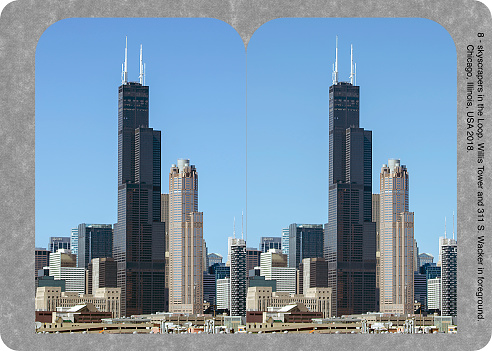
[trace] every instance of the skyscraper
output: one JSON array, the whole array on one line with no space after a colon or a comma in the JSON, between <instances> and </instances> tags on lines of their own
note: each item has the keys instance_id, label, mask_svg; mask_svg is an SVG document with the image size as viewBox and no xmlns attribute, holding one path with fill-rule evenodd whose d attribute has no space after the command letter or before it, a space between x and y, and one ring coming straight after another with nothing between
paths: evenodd
<instances>
[{"instance_id":1,"label":"skyscraper","mask_svg":"<svg viewBox=\"0 0 492 351\"><path fill-rule=\"evenodd\" d=\"M379 304L379 287L380 265L380 230L379 226L380 220L380 194L372 194L372 221L376 223L376 311L379 311L380 307Z\"/></svg>"},{"instance_id":2,"label":"skyscraper","mask_svg":"<svg viewBox=\"0 0 492 351\"><path fill-rule=\"evenodd\" d=\"M78 227L71 229L71 235L70 246L71 252L77 256L78 254Z\"/></svg>"},{"instance_id":3,"label":"skyscraper","mask_svg":"<svg viewBox=\"0 0 492 351\"><path fill-rule=\"evenodd\" d=\"M203 313L203 273L205 269L203 255L203 213L198 211L198 176L195 166L190 164L189 159L178 159L177 164L171 166L169 177L169 304L170 312L185 313Z\"/></svg>"},{"instance_id":4,"label":"skyscraper","mask_svg":"<svg viewBox=\"0 0 492 351\"><path fill-rule=\"evenodd\" d=\"M427 308L429 312L435 312L436 310L441 311L442 307L442 303L441 282L441 277L438 277L427 280Z\"/></svg>"},{"instance_id":5,"label":"skyscraper","mask_svg":"<svg viewBox=\"0 0 492 351\"><path fill-rule=\"evenodd\" d=\"M118 207L117 222L114 228L114 257L118 266L117 283L121 290L121 314L127 316L138 314L154 313L165 309L165 239L164 225L161 221L161 132L149 127L149 87L143 83L142 47L140 51L140 73L139 82L129 82L127 76L127 51L125 47L125 61L122 74L122 83L118 89Z\"/></svg>"},{"instance_id":6,"label":"skyscraper","mask_svg":"<svg viewBox=\"0 0 492 351\"><path fill-rule=\"evenodd\" d=\"M248 275L248 272L256 267L259 267L260 263L260 257L261 251L260 251L255 248L246 248L246 272Z\"/></svg>"},{"instance_id":7,"label":"skyscraper","mask_svg":"<svg viewBox=\"0 0 492 351\"><path fill-rule=\"evenodd\" d=\"M288 265L289 267L298 268L303 259L308 258L323 257L323 235L324 237L323 225L319 224L298 224L294 223L289 226L289 248Z\"/></svg>"},{"instance_id":8,"label":"skyscraper","mask_svg":"<svg viewBox=\"0 0 492 351\"><path fill-rule=\"evenodd\" d=\"M325 259L321 257L315 258L304 258L299 266L299 285L298 290L299 294L307 294L307 289L315 287L328 287L328 263Z\"/></svg>"},{"instance_id":9,"label":"skyscraper","mask_svg":"<svg viewBox=\"0 0 492 351\"><path fill-rule=\"evenodd\" d=\"M283 254L287 255L288 260L287 261L288 265L289 263L289 228L283 228L282 231L281 243L282 251Z\"/></svg>"},{"instance_id":10,"label":"skyscraper","mask_svg":"<svg viewBox=\"0 0 492 351\"><path fill-rule=\"evenodd\" d=\"M164 224L165 238L165 311L169 311L169 233L168 229L169 223L169 194L161 194L161 220Z\"/></svg>"},{"instance_id":11,"label":"skyscraper","mask_svg":"<svg viewBox=\"0 0 492 351\"><path fill-rule=\"evenodd\" d=\"M359 127L359 86L356 86L351 62L351 73L350 82L338 82L338 49L337 47L333 83L329 90L329 201L328 224L325 232L324 249L324 257L329 263L328 280L333 293L332 306L333 315L356 314L375 310L376 302L376 255L375 224L372 219L372 132Z\"/></svg>"},{"instance_id":12,"label":"skyscraper","mask_svg":"<svg viewBox=\"0 0 492 351\"><path fill-rule=\"evenodd\" d=\"M217 263L219 264L223 264L222 263L223 256L217 253L211 253L207 255L208 259L208 263L209 267L207 267L207 269Z\"/></svg>"},{"instance_id":13,"label":"skyscraper","mask_svg":"<svg viewBox=\"0 0 492 351\"><path fill-rule=\"evenodd\" d=\"M277 292L283 292L296 293L296 279L297 277L296 268L287 267L287 256L283 254L280 249L271 249L266 253L261 253L260 258L260 274L265 277L266 280L277 280Z\"/></svg>"},{"instance_id":14,"label":"skyscraper","mask_svg":"<svg viewBox=\"0 0 492 351\"><path fill-rule=\"evenodd\" d=\"M35 248L35 277L39 276L38 275L38 270L40 270L49 265L49 259L50 251L45 249L46 248Z\"/></svg>"},{"instance_id":15,"label":"skyscraper","mask_svg":"<svg viewBox=\"0 0 492 351\"><path fill-rule=\"evenodd\" d=\"M60 249L55 253L50 253L49 263L50 261L49 271L49 275L54 277L54 280L65 280L66 284L65 287L65 291L70 292L76 292L81 294L85 294L85 268L81 267L76 267L76 256L68 249Z\"/></svg>"},{"instance_id":16,"label":"skyscraper","mask_svg":"<svg viewBox=\"0 0 492 351\"><path fill-rule=\"evenodd\" d=\"M447 245L442 245L441 284L442 304L441 315L444 316L457 316L457 243L452 243Z\"/></svg>"},{"instance_id":17,"label":"skyscraper","mask_svg":"<svg viewBox=\"0 0 492 351\"><path fill-rule=\"evenodd\" d=\"M117 265L115 260L111 257L102 257L100 258L93 258L88 266L88 270L87 285L86 289L88 294L92 294L99 288L107 287L116 288L117 284L116 277L117 279Z\"/></svg>"},{"instance_id":18,"label":"skyscraper","mask_svg":"<svg viewBox=\"0 0 492 351\"><path fill-rule=\"evenodd\" d=\"M407 169L404 165L400 165L400 160L390 159L387 165L383 164L380 175L380 245L381 250L380 263L380 311L392 313L412 313L414 300L414 244L414 227L413 212L409 212L409 178Z\"/></svg>"},{"instance_id":19,"label":"skyscraper","mask_svg":"<svg viewBox=\"0 0 492 351\"><path fill-rule=\"evenodd\" d=\"M247 282L246 257L246 243L243 239L239 239L234 238L232 243L231 250L230 279L230 287L231 291L230 308L231 316L246 316L246 304Z\"/></svg>"},{"instance_id":20,"label":"skyscraper","mask_svg":"<svg viewBox=\"0 0 492 351\"><path fill-rule=\"evenodd\" d=\"M87 268L92 259L96 258L113 257L113 229L111 224L87 224L83 223L78 226L77 232L78 234L78 244L77 267Z\"/></svg>"},{"instance_id":21,"label":"skyscraper","mask_svg":"<svg viewBox=\"0 0 492 351\"><path fill-rule=\"evenodd\" d=\"M433 263L434 257L432 254L426 253L422 253L418 255L419 259L419 268L428 263L431 264Z\"/></svg>"},{"instance_id":22,"label":"skyscraper","mask_svg":"<svg viewBox=\"0 0 492 351\"><path fill-rule=\"evenodd\" d=\"M270 248L271 249L279 249L283 248L281 243L282 239L281 237L261 237L260 240L259 246L259 250L262 252L268 252Z\"/></svg>"},{"instance_id":23,"label":"skyscraper","mask_svg":"<svg viewBox=\"0 0 492 351\"><path fill-rule=\"evenodd\" d=\"M217 309L226 309L230 311L231 305L230 277L225 277L225 278L219 279L216 280L216 301Z\"/></svg>"},{"instance_id":24,"label":"skyscraper","mask_svg":"<svg viewBox=\"0 0 492 351\"><path fill-rule=\"evenodd\" d=\"M66 249L70 250L71 248L70 244L71 242L71 237L50 237L49 240L49 251L53 253L55 253L60 249Z\"/></svg>"}]
</instances>

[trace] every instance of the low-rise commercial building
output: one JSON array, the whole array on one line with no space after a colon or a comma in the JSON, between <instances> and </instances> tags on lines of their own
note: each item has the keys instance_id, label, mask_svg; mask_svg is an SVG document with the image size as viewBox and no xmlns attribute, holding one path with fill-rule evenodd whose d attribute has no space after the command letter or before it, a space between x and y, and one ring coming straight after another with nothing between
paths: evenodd
<instances>
[{"instance_id":1,"label":"low-rise commercial building","mask_svg":"<svg viewBox=\"0 0 492 351\"><path fill-rule=\"evenodd\" d=\"M294 304L301 303L305 305L310 312L322 312L323 318L327 318L332 316L331 308L332 290L331 288L308 288L305 294L290 294L286 292L272 292L272 287L250 287L248 290L246 302L246 309L249 311L268 311L269 306L279 308Z\"/></svg>"},{"instance_id":2,"label":"low-rise commercial building","mask_svg":"<svg viewBox=\"0 0 492 351\"><path fill-rule=\"evenodd\" d=\"M99 311L112 313L112 317L116 318L120 317L120 313L121 309L120 304L121 288L101 288L95 289L94 295L88 294L80 294L73 292L62 292L60 287L38 287L36 292L35 307L36 311L56 311L58 307L71 307L84 304L93 304Z\"/></svg>"}]
</instances>

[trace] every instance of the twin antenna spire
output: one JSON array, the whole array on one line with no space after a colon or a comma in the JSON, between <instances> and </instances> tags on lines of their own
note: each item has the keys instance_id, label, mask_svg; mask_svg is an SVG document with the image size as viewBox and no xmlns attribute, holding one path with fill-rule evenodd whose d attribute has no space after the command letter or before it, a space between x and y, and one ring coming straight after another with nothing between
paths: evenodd
<instances>
[{"instance_id":1,"label":"twin antenna spire","mask_svg":"<svg viewBox=\"0 0 492 351\"><path fill-rule=\"evenodd\" d=\"M122 78L121 76L122 81L122 85L127 84L128 82L128 78L127 57L127 38L126 36L125 56L125 60L123 64L122 65ZM142 45L140 45L140 67L139 78L139 82L141 85L145 85L145 65L143 62L143 56Z\"/></svg>"},{"instance_id":2,"label":"twin antenna spire","mask_svg":"<svg viewBox=\"0 0 492 351\"><path fill-rule=\"evenodd\" d=\"M333 66L333 72L332 76L333 84L334 85L338 84L338 36L336 36L336 55L335 62ZM356 85L356 65L353 61L353 48L351 44L351 66L350 71L351 69L350 78L350 82L352 85Z\"/></svg>"}]
</instances>

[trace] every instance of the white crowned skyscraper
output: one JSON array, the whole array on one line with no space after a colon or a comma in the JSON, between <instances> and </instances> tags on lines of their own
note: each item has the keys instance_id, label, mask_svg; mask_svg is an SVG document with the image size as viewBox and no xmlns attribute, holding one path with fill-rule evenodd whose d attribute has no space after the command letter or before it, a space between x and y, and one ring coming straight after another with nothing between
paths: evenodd
<instances>
[{"instance_id":1,"label":"white crowned skyscraper","mask_svg":"<svg viewBox=\"0 0 492 351\"><path fill-rule=\"evenodd\" d=\"M383 165L380 175L380 267L379 283L380 295L380 311L391 313L413 313L414 291L414 213L409 211L409 177L406 167L400 164L400 160L390 159L387 164Z\"/></svg>"},{"instance_id":2,"label":"white crowned skyscraper","mask_svg":"<svg viewBox=\"0 0 492 351\"><path fill-rule=\"evenodd\" d=\"M205 268L203 264L203 213L198 211L198 176L195 166L190 164L188 159L178 159L177 165L172 165L169 176L169 287L169 306L170 312L187 313L203 313L203 272Z\"/></svg>"}]
</instances>

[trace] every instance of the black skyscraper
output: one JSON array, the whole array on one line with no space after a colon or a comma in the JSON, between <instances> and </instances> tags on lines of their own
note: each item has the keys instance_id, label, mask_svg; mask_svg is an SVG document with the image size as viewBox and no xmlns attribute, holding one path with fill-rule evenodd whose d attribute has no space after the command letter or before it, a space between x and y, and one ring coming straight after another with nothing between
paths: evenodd
<instances>
[{"instance_id":1,"label":"black skyscraper","mask_svg":"<svg viewBox=\"0 0 492 351\"><path fill-rule=\"evenodd\" d=\"M337 68L335 68L334 83L329 89L329 205L328 224L325 228L324 257L329 262L328 275L328 285L333 288L332 309L333 315L357 314L376 310L376 236L375 224L372 220L372 132L359 127L359 86L345 82L337 82Z\"/></svg>"},{"instance_id":2,"label":"black skyscraper","mask_svg":"<svg viewBox=\"0 0 492 351\"><path fill-rule=\"evenodd\" d=\"M294 223L289 225L289 267L298 268L303 259L308 258L323 257L323 243L324 239L323 237L324 233L322 224L298 224Z\"/></svg>"},{"instance_id":3,"label":"black skyscraper","mask_svg":"<svg viewBox=\"0 0 492 351\"><path fill-rule=\"evenodd\" d=\"M113 229L111 224L87 224L83 223L78 226L78 243L77 266L80 267L87 268L93 258L99 258L112 257L113 253Z\"/></svg>"},{"instance_id":4,"label":"black skyscraper","mask_svg":"<svg viewBox=\"0 0 492 351\"><path fill-rule=\"evenodd\" d=\"M164 225L161 221L161 133L149 127L149 87L143 84L142 63L142 55L140 62L140 82L127 82L126 55L125 49L125 66L121 85L118 90L118 223L115 224L113 257L117 262L117 285L122 288L121 303L121 315L147 314L165 310L165 240Z\"/></svg>"}]
</instances>

